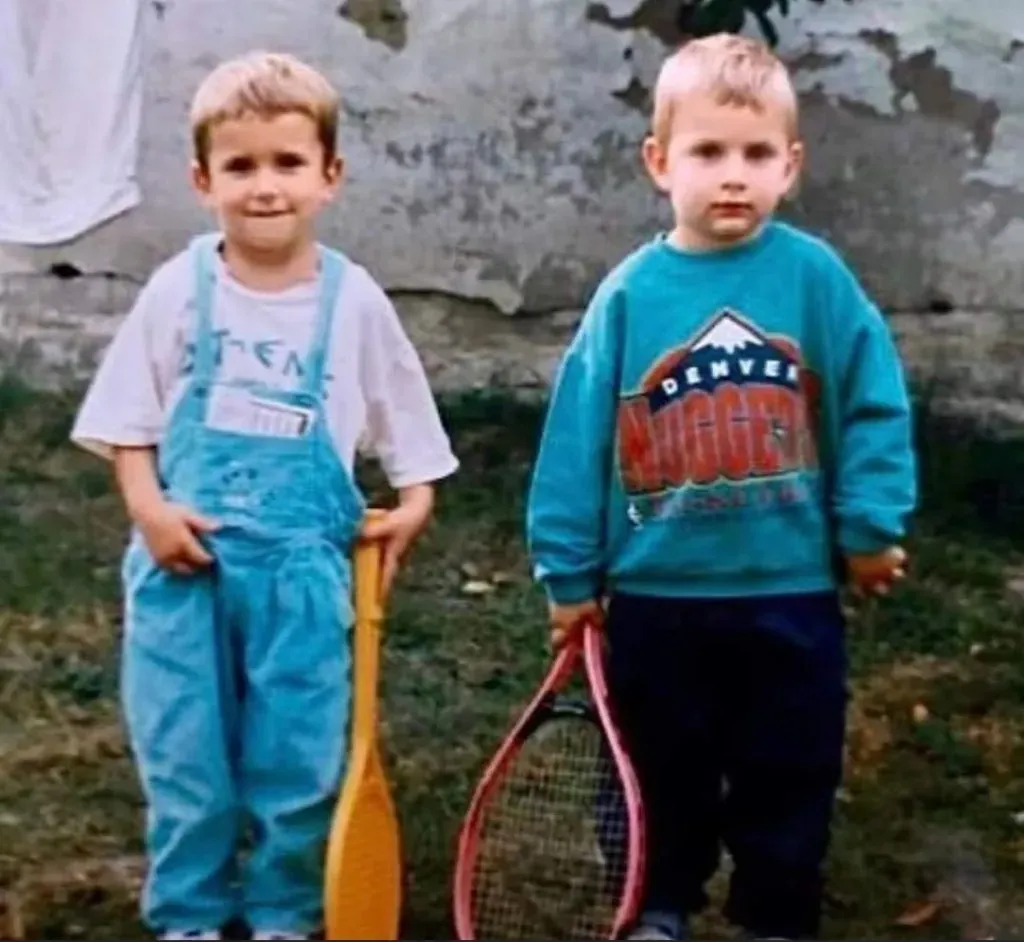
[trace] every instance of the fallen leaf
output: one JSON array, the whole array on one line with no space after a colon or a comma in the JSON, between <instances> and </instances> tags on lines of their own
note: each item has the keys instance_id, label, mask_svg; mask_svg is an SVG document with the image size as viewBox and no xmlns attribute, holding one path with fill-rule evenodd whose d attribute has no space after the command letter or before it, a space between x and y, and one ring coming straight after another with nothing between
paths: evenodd
<instances>
[{"instance_id":1,"label":"fallen leaf","mask_svg":"<svg viewBox=\"0 0 1024 942\"><path fill-rule=\"evenodd\" d=\"M924 900L910 904L895 921L896 925L907 928L914 928L922 926L936 918L942 907L940 902L936 900Z\"/></svg>"},{"instance_id":2,"label":"fallen leaf","mask_svg":"<svg viewBox=\"0 0 1024 942\"><path fill-rule=\"evenodd\" d=\"M1011 570L1010 575L1006 583L1006 589L1011 593L1024 598L1024 577L1019 570Z\"/></svg>"},{"instance_id":3,"label":"fallen leaf","mask_svg":"<svg viewBox=\"0 0 1024 942\"><path fill-rule=\"evenodd\" d=\"M469 580L462 587L463 594L475 596L480 596L488 594L494 591L494 587L491 583L481 580Z\"/></svg>"}]
</instances>

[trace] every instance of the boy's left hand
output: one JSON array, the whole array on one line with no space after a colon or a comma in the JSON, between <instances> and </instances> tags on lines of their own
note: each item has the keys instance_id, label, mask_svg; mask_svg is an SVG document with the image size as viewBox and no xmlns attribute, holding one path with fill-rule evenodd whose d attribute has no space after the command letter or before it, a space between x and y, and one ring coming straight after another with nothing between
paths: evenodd
<instances>
[{"instance_id":1,"label":"boy's left hand","mask_svg":"<svg viewBox=\"0 0 1024 942\"><path fill-rule=\"evenodd\" d=\"M365 522L360 536L365 539L385 541L381 580L381 592L384 597L388 595L402 561L416 539L428 524L433 510L434 498L433 486L427 485L414 485L400 491L399 506Z\"/></svg>"},{"instance_id":2,"label":"boy's left hand","mask_svg":"<svg viewBox=\"0 0 1024 942\"><path fill-rule=\"evenodd\" d=\"M887 594L894 583L904 578L907 559L907 554L902 547L894 546L875 554L853 554L846 557L849 580L854 593L860 596Z\"/></svg>"}]
</instances>

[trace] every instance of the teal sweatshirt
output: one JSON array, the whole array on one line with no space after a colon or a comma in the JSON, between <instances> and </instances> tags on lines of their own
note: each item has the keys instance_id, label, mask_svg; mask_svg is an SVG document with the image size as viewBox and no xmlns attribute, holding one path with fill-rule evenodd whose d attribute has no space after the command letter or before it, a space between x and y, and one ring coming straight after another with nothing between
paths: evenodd
<instances>
[{"instance_id":1,"label":"teal sweatshirt","mask_svg":"<svg viewBox=\"0 0 1024 942\"><path fill-rule=\"evenodd\" d=\"M556 373L529 493L526 536L535 574L554 601L567 604L617 592L668 597L731 597L831 590L838 584L837 554L877 552L901 540L917 498L910 404L901 362L886 322L838 255L823 241L784 223L771 222L750 242L719 251L687 254L659 236L630 255L600 284Z\"/></svg>"}]
</instances>

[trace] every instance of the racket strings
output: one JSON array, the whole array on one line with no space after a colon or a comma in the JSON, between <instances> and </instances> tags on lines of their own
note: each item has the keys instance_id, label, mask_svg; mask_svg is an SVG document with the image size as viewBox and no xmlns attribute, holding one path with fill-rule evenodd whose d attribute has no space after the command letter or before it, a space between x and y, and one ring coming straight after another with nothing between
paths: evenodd
<instances>
[{"instance_id":1,"label":"racket strings","mask_svg":"<svg viewBox=\"0 0 1024 942\"><path fill-rule=\"evenodd\" d=\"M627 873L627 818L621 783L598 725L580 718L557 718L546 723L528 737L491 798L482 823L475 866L473 907L477 939L583 939L610 938Z\"/></svg>"}]
</instances>

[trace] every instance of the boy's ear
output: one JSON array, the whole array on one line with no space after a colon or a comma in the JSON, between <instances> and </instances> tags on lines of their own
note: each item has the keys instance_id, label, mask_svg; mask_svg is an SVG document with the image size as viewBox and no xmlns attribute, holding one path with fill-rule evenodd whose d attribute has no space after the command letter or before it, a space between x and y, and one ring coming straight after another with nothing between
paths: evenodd
<instances>
[{"instance_id":1,"label":"boy's ear","mask_svg":"<svg viewBox=\"0 0 1024 942\"><path fill-rule=\"evenodd\" d=\"M343 182L346 168L344 160L340 156L336 156L325 161L324 172L324 178L327 186L326 201L333 199L337 194Z\"/></svg>"},{"instance_id":2,"label":"boy's ear","mask_svg":"<svg viewBox=\"0 0 1024 942\"><path fill-rule=\"evenodd\" d=\"M344 178L346 167L343 157L337 156L328 161L325 174L329 183L334 186L340 186Z\"/></svg>"},{"instance_id":3,"label":"boy's ear","mask_svg":"<svg viewBox=\"0 0 1024 942\"><path fill-rule=\"evenodd\" d=\"M669 188L669 184L667 172L667 153L665 147L652 135L648 135L644 140L642 146L642 155L644 164L648 174L653 182L661 190L666 192Z\"/></svg>"},{"instance_id":4,"label":"boy's ear","mask_svg":"<svg viewBox=\"0 0 1024 942\"><path fill-rule=\"evenodd\" d=\"M805 161L806 152L805 145L800 141L794 141L790 144L788 157L786 197L793 197L797 191Z\"/></svg>"},{"instance_id":5,"label":"boy's ear","mask_svg":"<svg viewBox=\"0 0 1024 942\"><path fill-rule=\"evenodd\" d=\"M205 204L209 197L210 191L210 179L208 170L201 165L199 161L193 159L190 169L191 182L194 189L199 196L201 200Z\"/></svg>"}]
</instances>

